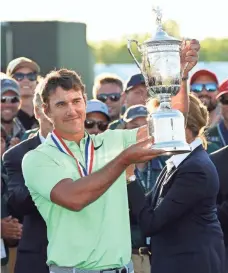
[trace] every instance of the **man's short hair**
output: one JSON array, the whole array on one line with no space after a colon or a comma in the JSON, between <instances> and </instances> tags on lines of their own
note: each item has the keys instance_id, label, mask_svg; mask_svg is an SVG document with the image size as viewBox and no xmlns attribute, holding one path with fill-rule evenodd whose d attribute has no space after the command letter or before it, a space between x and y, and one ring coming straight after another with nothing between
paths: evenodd
<instances>
[{"instance_id":1,"label":"man's short hair","mask_svg":"<svg viewBox=\"0 0 228 273\"><path fill-rule=\"evenodd\" d=\"M96 99L97 97L97 92L99 87L103 84L115 84L120 87L121 91L122 94L123 90L123 83L122 79L115 74L110 74L104 73L106 74L101 74L96 77L94 82L93 91L93 98Z\"/></svg>"},{"instance_id":2,"label":"man's short hair","mask_svg":"<svg viewBox=\"0 0 228 273\"><path fill-rule=\"evenodd\" d=\"M58 87L60 87L63 89L67 91L71 89L73 89L76 91L81 91L84 96L85 92L85 86L81 80L80 76L74 71L72 70L65 69L61 69L56 71L52 71L48 74L46 76L42 82L42 86L40 91L41 97L43 103L48 103L50 95L55 92Z\"/></svg>"}]
</instances>

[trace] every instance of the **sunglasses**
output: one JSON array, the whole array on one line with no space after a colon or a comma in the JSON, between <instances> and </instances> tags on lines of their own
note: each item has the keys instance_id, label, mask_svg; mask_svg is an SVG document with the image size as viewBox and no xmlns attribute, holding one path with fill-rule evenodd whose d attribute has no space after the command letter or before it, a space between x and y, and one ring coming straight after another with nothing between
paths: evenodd
<instances>
[{"instance_id":1,"label":"sunglasses","mask_svg":"<svg viewBox=\"0 0 228 273\"><path fill-rule=\"evenodd\" d=\"M97 99L103 102L104 104L108 99L108 98L113 102L119 101L119 100L121 96L121 94L119 93L113 93L109 94L101 94L97 95Z\"/></svg>"},{"instance_id":2,"label":"sunglasses","mask_svg":"<svg viewBox=\"0 0 228 273\"><path fill-rule=\"evenodd\" d=\"M86 119L88 120L85 120L85 128L87 129L91 129L95 127L93 126L97 126L100 131L105 131L108 127L108 122L98 121L90 120Z\"/></svg>"},{"instance_id":3,"label":"sunglasses","mask_svg":"<svg viewBox=\"0 0 228 273\"><path fill-rule=\"evenodd\" d=\"M198 93L196 92L202 92L203 88L204 89L209 92L215 92L217 89L217 84L215 83L208 83L204 84L198 83L194 83L196 84L192 84L191 87L191 91Z\"/></svg>"},{"instance_id":4,"label":"sunglasses","mask_svg":"<svg viewBox=\"0 0 228 273\"><path fill-rule=\"evenodd\" d=\"M223 96L221 96L220 101L222 105L228 105L228 98L227 98Z\"/></svg>"},{"instance_id":5,"label":"sunglasses","mask_svg":"<svg viewBox=\"0 0 228 273\"><path fill-rule=\"evenodd\" d=\"M12 104L20 102L20 100L18 96L10 97L12 96L4 96L2 97L1 98L1 103L14 103Z\"/></svg>"},{"instance_id":6,"label":"sunglasses","mask_svg":"<svg viewBox=\"0 0 228 273\"><path fill-rule=\"evenodd\" d=\"M37 73L32 72L30 73L25 74L23 73L18 73L20 72L16 73L13 75L13 78L17 80L17 81L21 81L25 78L26 78L30 81L36 81L37 79Z\"/></svg>"}]
</instances>

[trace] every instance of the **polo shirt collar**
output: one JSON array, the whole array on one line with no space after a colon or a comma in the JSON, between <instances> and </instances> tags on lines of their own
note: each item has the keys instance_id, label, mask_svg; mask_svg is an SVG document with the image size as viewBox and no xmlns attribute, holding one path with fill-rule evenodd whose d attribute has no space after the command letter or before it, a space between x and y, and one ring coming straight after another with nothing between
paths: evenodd
<instances>
[{"instance_id":1,"label":"polo shirt collar","mask_svg":"<svg viewBox=\"0 0 228 273\"><path fill-rule=\"evenodd\" d=\"M74 145L79 145L74 141L70 141L63 138L62 138L65 143L70 150L76 146ZM49 133L45 141L45 143L51 146L57 147L56 146L51 137L51 133ZM82 145L84 146L89 135L85 130L85 134L84 138L82 138L80 142L80 146Z\"/></svg>"}]
</instances>

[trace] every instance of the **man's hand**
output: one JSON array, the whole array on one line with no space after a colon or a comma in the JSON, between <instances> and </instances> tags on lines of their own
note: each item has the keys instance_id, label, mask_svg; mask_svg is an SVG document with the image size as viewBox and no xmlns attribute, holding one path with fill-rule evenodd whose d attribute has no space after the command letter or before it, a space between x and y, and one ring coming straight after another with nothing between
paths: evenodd
<instances>
[{"instance_id":1,"label":"man's hand","mask_svg":"<svg viewBox=\"0 0 228 273\"><path fill-rule=\"evenodd\" d=\"M11 217L13 216L8 216L10 217L6 217L2 219L1 220L1 237L5 239L20 239L22 234L22 226L18 221L18 219L14 218Z\"/></svg>"},{"instance_id":2,"label":"man's hand","mask_svg":"<svg viewBox=\"0 0 228 273\"><path fill-rule=\"evenodd\" d=\"M152 149L153 139L151 138L146 138L148 139L138 142L138 143L131 146L124 151L122 152L123 160L123 164L126 166L128 166L132 164L144 162L148 161L165 153L165 151L163 150L154 150Z\"/></svg>"},{"instance_id":3,"label":"man's hand","mask_svg":"<svg viewBox=\"0 0 228 273\"><path fill-rule=\"evenodd\" d=\"M200 49L200 45L198 40L193 39L191 40L185 40L182 42L181 51L181 69L183 77L187 77L190 70L197 64L199 57L198 53Z\"/></svg>"}]
</instances>

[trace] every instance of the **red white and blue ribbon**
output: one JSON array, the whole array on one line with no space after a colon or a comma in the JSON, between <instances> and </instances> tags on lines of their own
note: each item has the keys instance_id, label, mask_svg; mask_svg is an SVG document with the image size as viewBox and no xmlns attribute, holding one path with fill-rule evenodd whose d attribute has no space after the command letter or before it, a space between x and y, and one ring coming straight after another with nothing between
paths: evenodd
<instances>
[{"instance_id":1,"label":"red white and blue ribbon","mask_svg":"<svg viewBox=\"0 0 228 273\"><path fill-rule=\"evenodd\" d=\"M83 177L88 175L92 172L94 157L94 147L93 142L89 135L88 136L86 141L85 150L85 159L86 167L83 166L77 159L67 146L63 140L58 134L55 129L51 134L51 137L54 143L59 150L64 153L74 158L76 162L80 176Z\"/></svg>"}]
</instances>

